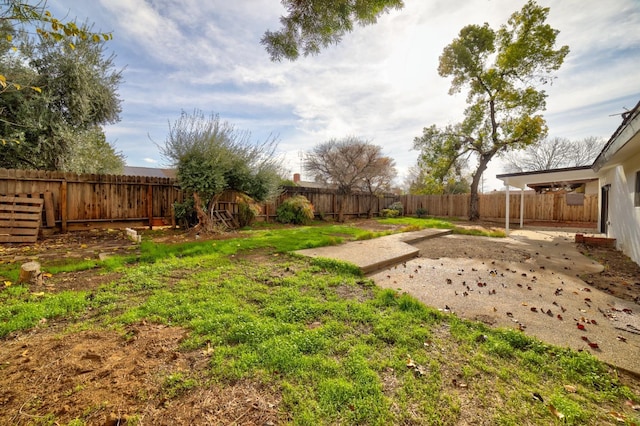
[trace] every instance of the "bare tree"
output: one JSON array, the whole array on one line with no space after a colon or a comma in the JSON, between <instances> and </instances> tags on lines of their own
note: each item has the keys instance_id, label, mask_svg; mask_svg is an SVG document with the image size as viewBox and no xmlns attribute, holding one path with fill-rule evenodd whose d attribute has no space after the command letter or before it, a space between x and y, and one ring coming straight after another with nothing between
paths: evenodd
<instances>
[{"instance_id":1,"label":"bare tree","mask_svg":"<svg viewBox=\"0 0 640 426\"><path fill-rule=\"evenodd\" d=\"M375 146L379 152L377 157L372 163L364 177L360 187L362 191L368 193L370 196L368 200L367 213L367 217L371 218L373 214L373 203L374 197L378 197L387 192L391 191L391 185L397 174L395 167L395 161L389 157L385 157L381 155L381 147Z\"/></svg>"},{"instance_id":2,"label":"bare tree","mask_svg":"<svg viewBox=\"0 0 640 426\"><path fill-rule=\"evenodd\" d=\"M603 141L594 137L588 137L582 140L572 141L566 138L559 138L546 138L538 143L528 146L525 150L508 152L503 157L506 161L507 165L506 167L509 172L519 172L549 170L559 168L585 166L591 164L595 159L603 147Z\"/></svg>"},{"instance_id":3,"label":"bare tree","mask_svg":"<svg viewBox=\"0 0 640 426\"><path fill-rule=\"evenodd\" d=\"M338 219L341 223L344 219L343 214L344 196L352 194L356 190L365 190L371 193L378 193L387 189L396 174L393 160L382 155L382 148L356 137L351 136L339 140L333 139L318 145L305 157L304 170L313 175L317 181L335 185L340 196Z\"/></svg>"}]
</instances>

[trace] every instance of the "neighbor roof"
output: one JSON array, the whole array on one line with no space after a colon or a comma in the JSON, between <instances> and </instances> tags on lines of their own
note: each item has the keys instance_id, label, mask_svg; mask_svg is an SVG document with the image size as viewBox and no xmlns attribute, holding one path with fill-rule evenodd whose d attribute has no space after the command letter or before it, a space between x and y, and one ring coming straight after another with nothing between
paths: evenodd
<instances>
[{"instance_id":1,"label":"neighbor roof","mask_svg":"<svg viewBox=\"0 0 640 426\"><path fill-rule=\"evenodd\" d=\"M176 178L176 173L175 169L163 169L159 168L139 167L125 166L123 171L123 175L130 176L156 177L165 178Z\"/></svg>"}]
</instances>

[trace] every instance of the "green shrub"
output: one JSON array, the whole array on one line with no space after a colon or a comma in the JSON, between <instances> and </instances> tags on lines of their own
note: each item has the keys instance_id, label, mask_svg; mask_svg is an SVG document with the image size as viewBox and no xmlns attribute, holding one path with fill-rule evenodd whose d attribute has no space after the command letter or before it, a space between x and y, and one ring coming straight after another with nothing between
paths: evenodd
<instances>
[{"instance_id":1,"label":"green shrub","mask_svg":"<svg viewBox=\"0 0 640 426\"><path fill-rule=\"evenodd\" d=\"M397 216L402 216L403 214L403 206L401 202L395 202L388 206L388 209L397 211Z\"/></svg>"},{"instance_id":2,"label":"green shrub","mask_svg":"<svg viewBox=\"0 0 640 426\"><path fill-rule=\"evenodd\" d=\"M285 224L289 223L296 224L308 224L314 219L314 210L313 206L306 197L299 195L287 199L279 206L276 212L277 218L278 221Z\"/></svg>"},{"instance_id":3,"label":"green shrub","mask_svg":"<svg viewBox=\"0 0 640 426\"><path fill-rule=\"evenodd\" d=\"M380 215L384 218L393 218L398 216L399 214L400 213L396 210L392 209L382 209L380 213Z\"/></svg>"},{"instance_id":4,"label":"green shrub","mask_svg":"<svg viewBox=\"0 0 640 426\"><path fill-rule=\"evenodd\" d=\"M428 214L427 210L421 207L416 209L416 214L418 218L421 218L428 215Z\"/></svg>"},{"instance_id":5,"label":"green shrub","mask_svg":"<svg viewBox=\"0 0 640 426\"><path fill-rule=\"evenodd\" d=\"M193 198L187 198L183 203L175 202L174 205L174 213L176 224L182 228L186 229L195 226L198 222L197 215L194 206L194 202Z\"/></svg>"}]
</instances>

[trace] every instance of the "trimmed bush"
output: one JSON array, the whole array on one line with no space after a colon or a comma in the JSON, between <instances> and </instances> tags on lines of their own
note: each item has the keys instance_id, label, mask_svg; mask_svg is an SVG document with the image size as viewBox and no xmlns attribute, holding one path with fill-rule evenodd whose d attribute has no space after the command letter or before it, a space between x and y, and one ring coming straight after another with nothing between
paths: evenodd
<instances>
[{"instance_id":1,"label":"trimmed bush","mask_svg":"<svg viewBox=\"0 0 640 426\"><path fill-rule=\"evenodd\" d=\"M278 221L285 224L289 223L296 224L308 224L314 219L314 208L307 198L301 195L298 195L287 199L279 206L276 212L277 218Z\"/></svg>"}]
</instances>

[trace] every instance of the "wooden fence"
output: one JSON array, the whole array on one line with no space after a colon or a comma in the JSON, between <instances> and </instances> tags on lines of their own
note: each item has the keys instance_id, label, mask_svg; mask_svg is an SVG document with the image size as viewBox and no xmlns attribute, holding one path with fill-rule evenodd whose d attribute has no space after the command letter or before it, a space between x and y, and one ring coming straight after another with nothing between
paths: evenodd
<instances>
[{"instance_id":1,"label":"wooden fence","mask_svg":"<svg viewBox=\"0 0 640 426\"><path fill-rule=\"evenodd\" d=\"M38 198L43 199L42 228L62 231L108 227L167 225L173 224L173 204L184 200L184 196L175 179L165 178L104 175L82 175L58 172L0 169L0 196ZM405 215L416 215L420 209L432 216L468 217L469 195L417 196L406 195L400 196L389 194L379 197L362 194L354 194L342 197L330 189L294 187L285 187L281 195L274 201L263 205L259 220L273 221L278 207L286 199L295 195L303 195L311 201L318 216L331 219L337 218L341 203L345 219L379 215L381 210L398 201L403 204ZM530 221L585 222L595 223L598 218L598 195L587 195L580 197L581 203L567 203L566 195L525 193L524 210L524 219ZM505 193L500 193L480 194L480 214L482 218L499 219L505 216ZM238 209L233 191L220 198L218 209L228 210L232 215L237 215ZM510 217L518 220L520 212L520 193L511 193L510 198Z\"/></svg>"},{"instance_id":2,"label":"wooden fence","mask_svg":"<svg viewBox=\"0 0 640 426\"><path fill-rule=\"evenodd\" d=\"M531 221L580 222L596 223L598 219L598 194L589 194L578 197L578 203L567 203L567 194L540 194L528 191L524 195L524 202L523 219ZM415 215L420 207L429 215L451 217L467 217L469 213L469 194L460 194L458 195L433 195L417 196L407 195L399 197L405 209L405 215ZM506 194L502 192L479 195L480 218L504 219L506 214ZM510 219L520 219L520 192L510 193L509 205Z\"/></svg>"},{"instance_id":3,"label":"wooden fence","mask_svg":"<svg viewBox=\"0 0 640 426\"><path fill-rule=\"evenodd\" d=\"M62 231L84 229L106 226L133 226L159 224L170 224L173 217L173 203L182 201L183 195L174 179L160 178L66 173L60 172L0 169L0 195L44 198L43 228L56 228Z\"/></svg>"},{"instance_id":4,"label":"wooden fence","mask_svg":"<svg viewBox=\"0 0 640 426\"><path fill-rule=\"evenodd\" d=\"M286 199L296 195L301 195L306 197L311 203L317 216L332 219L337 219L341 203L343 214L346 219L366 217L370 214L373 216L379 216L380 212L394 202L398 201L398 197L392 194L387 194L380 196L374 196L364 193L360 193L343 196L338 195L335 190L329 189L324 189L287 186L283 188L283 192L275 202L267 204L263 210L263 218L269 221L276 218L276 208Z\"/></svg>"}]
</instances>

